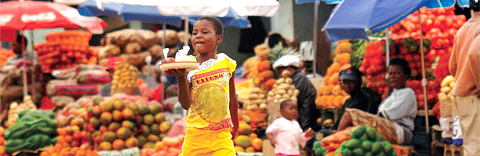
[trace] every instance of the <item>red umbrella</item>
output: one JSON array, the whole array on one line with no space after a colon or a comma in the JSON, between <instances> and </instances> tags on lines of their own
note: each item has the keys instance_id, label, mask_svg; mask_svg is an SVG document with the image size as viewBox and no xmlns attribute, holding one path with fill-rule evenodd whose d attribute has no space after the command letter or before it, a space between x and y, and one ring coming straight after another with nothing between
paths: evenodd
<instances>
[{"instance_id":1,"label":"red umbrella","mask_svg":"<svg viewBox=\"0 0 480 156\"><path fill-rule=\"evenodd\" d=\"M8 2L2 2L0 6L0 29L30 30L36 29L53 28L59 27L71 29L76 29L80 26L93 33L99 34L103 33L103 27L108 26L105 22L96 17L87 17L81 16L78 12L78 10L69 6L57 3L34 1L10 1Z\"/></svg>"}]
</instances>

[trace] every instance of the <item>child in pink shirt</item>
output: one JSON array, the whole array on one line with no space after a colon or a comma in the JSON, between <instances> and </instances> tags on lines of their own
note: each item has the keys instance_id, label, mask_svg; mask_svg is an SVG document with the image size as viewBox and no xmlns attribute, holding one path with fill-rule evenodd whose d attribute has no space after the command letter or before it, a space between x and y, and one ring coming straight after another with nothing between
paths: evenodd
<instances>
[{"instance_id":1,"label":"child in pink shirt","mask_svg":"<svg viewBox=\"0 0 480 156\"><path fill-rule=\"evenodd\" d=\"M280 103L280 110L282 117L276 119L272 123L266 130L267 136L275 150L276 156L300 156L300 150L299 146L312 138L314 133L312 129L309 129L303 132L298 122L297 123L298 112L297 103L292 100L286 100Z\"/></svg>"}]
</instances>

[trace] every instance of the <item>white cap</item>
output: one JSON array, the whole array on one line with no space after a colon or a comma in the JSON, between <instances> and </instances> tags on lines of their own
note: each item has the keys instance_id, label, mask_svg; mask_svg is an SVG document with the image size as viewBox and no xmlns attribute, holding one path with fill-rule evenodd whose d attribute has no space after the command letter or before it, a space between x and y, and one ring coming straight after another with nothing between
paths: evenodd
<instances>
[{"instance_id":1,"label":"white cap","mask_svg":"<svg viewBox=\"0 0 480 156\"><path fill-rule=\"evenodd\" d=\"M273 68L275 69L279 67L285 67L292 66L299 67L300 65L300 58L298 56L294 55L285 55L280 58L273 64Z\"/></svg>"}]
</instances>

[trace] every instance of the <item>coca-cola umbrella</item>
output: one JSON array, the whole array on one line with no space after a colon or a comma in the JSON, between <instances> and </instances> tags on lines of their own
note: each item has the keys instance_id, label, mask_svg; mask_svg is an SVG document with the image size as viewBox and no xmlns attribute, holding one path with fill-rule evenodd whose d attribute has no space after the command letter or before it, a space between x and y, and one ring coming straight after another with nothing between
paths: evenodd
<instances>
[{"instance_id":1,"label":"coca-cola umbrella","mask_svg":"<svg viewBox=\"0 0 480 156\"><path fill-rule=\"evenodd\" d=\"M0 29L30 30L49 28L56 28L58 27L71 29L75 29L82 27L91 32L97 34L103 33L103 27L108 26L105 22L96 17L89 17L81 16L75 8L65 5L51 2L29 1L10 1L6 2L2 2L0 6Z\"/></svg>"},{"instance_id":2,"label":"coca-cola umbrella","mask_svg":"<svg viewBox=\"0 0 480 156\"><path fill-rule=\"evenodd\" d=\"M103 27L108 26L105 22L96 17L85 17L80 15L76 9L66 5L51 2L29 1L22 1L9 1L0 3L0 30L29 30L51 28L58 28L58 27L71 29L75 29L82 27L91 32L97 34L103 33ZM24 96L27 96L27 87L25 82L24 85ZM23 81L26 82L26 71L23 69ZM23 58L25 58L25 50L23 47ZM1 35L0 39L4 37L2 32Z\"/></svg>"}]
</instances>

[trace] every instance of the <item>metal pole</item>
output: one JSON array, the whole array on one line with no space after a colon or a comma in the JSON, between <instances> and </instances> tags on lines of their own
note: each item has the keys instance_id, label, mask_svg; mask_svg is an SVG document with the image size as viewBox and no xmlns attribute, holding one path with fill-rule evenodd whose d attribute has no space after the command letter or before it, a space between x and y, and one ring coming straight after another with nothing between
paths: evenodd
<instances>
[{"instance_id":1,"label":"metal pole","mask_svg":"<svg viewBox=\"0 0 480 156\"><path fill-rule=\"evenodd\" d=\"M421 21L421 13L419 9L418 13L419 11L418 17L419 15L419 22L420 40L420 52L421 56L422 74L422 82L424 98L424 109L425 113L426 129L426 133L429 134L429 121L428 117L429 117L428 111L427 94L427 87L426 89L427 82L426 77L424 56L423 36Z\"/></svg>"},{"instance_id":2,"label":"metal pole","mask_svg":"<svg viewBox=\"0 0 480 156\"><path fill-rule=\"evenodd\" d=\"M31 41L32 53L29 59L31 62L32 60L32 76L31 74L32 81L32 85L35 81L36 73L37 72L39 71L36 71L36 66L35 68L36 63L35 65L34 60L35 55L34 54L35 52L33 47L34 43L34 35L33 31L35 30L31 30L30 33ZM32 87L31 90L31 95L35 95L35 87Z\"/></svg>"},{"instance_id":3,"label":"metal pole","mask_svg":"<svg viewBox=\"0 0 480 156\"><path fill-rule=\"evenodd\" d=\"M166 23L161 24L163 25L163 37L162 44L162 48L167 48L165 47L166 43Z\"/></svg>"},{"instance_id":4,"label":"metal pole","mask_svg":"<svg viewBox=\"0 0 480 156\"><path fill-rule=\"evenodd\" d=\"M389 28L387 28L386 31L386 46L385 44L386 48L386 65L388 69L390 56L389 41Z\"/></svg>"},{"instance_id":5,"label":"metal pole","mask_svg":"<svg viewBox=\"0 0 480 156\"><path fill-rule=\"evenodd\" d=\"M185 39L184 46L188 46L188 40L189 26L188 21L189 23L189 17L190 16L186 15L185 20L185 33L187 33L187 35L185 35Z\"/></svg>"},{"instance_id":6,"label":"metal pole","mask_svg":"<svg viewBox=\"0 0 480 156\"><path fill-rule=\"evenodd\" d=\"M24 98L28 95L27 86L27 79L26 68L26 64L25 57L26 59L25 50L25 41L24 37L25 39L24 33L25 35L25 31L21 31L22 39L21 43L22 45L22 54L24 62L23 63L22 67L24 68L22 72L23 76L22 75L23 83L23 90Z\"/></svg>"},{"instance_id":7,"label":"metal pole","mask_svg":"<svg viewBox=\"0 0 480 156\"><path fill-rule=\"evenodd\" d=\"M317 51L318 33L317 29L318 25L318 9L320 4L320 0L315 0L314 13L314 17L313 40L313 51L314 55L313 62L313 77L316 77L317 73L316 60Z\"/></svg>"}]
</instances>

